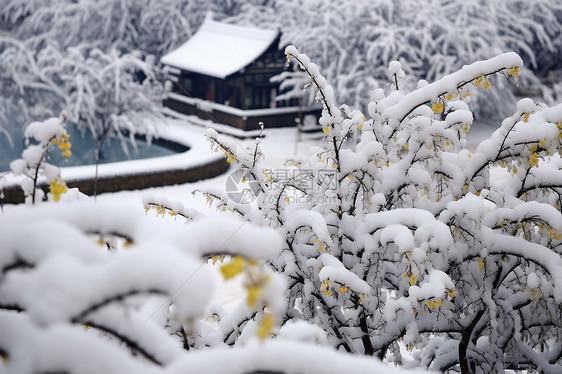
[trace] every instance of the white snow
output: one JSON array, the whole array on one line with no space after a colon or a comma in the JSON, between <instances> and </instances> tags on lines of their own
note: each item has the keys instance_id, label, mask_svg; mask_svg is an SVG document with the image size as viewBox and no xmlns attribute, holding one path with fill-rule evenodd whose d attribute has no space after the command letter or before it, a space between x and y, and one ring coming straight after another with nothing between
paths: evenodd
<instances>
[{"instance_id":1,"label":"white snow","mask_svg":"<svg viewBox=\"0 0 562 374\"><path fill-rule=\"evenodd\" d=\"M243 69L261 55L273 42L279 33L274 30L267 30L222 23L211 20L206 20L198 31L189 40L179 47L165 55L161 59L161 63L184 70L223 79L230 75Z\"/></svg>"}]
</instances>

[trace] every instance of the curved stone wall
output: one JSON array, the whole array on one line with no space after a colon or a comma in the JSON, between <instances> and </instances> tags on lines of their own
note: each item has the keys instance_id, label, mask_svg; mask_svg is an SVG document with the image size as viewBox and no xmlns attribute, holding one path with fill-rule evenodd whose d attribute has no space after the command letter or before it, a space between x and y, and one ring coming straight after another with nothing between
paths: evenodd
<instances>
[{"instance_id":1,"label":"curved stone wall","mask_svg":"<svg viewBox=\"0 0 562 374\"><path fill-rule=\"evenodd\" d=\"M143 174L133 174L109 177L103 177L98 179L97 188L97 194L127 190L134 190L162 186L189 183L210 178L220 175L226 172L230 166L223 157L211 161L207 163L184 169L169 170L165 170ZM83 193L87 195L93 195L94 191L94 179L75 180L66 181L68 188L77 188ZM20 203L24 201L24 195L22 190L18 187L8 187L3 190L4 196L3 203ZM49 190L47 185L39 186L46 192Z\"/></svg>"}]
</instances>

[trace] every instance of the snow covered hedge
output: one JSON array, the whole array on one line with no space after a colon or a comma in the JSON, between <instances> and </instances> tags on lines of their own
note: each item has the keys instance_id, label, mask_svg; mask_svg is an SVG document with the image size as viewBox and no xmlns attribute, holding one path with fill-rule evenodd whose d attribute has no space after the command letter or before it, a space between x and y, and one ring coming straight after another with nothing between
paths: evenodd
<instances>
[{"instance_id":1,"label":"snow covered hedge","mask_svg":"<svg viewBox=\"0 0 562 374\"><path fill-rule=\"evenodd\" d=\"M46 162L48 151L55 143L65 156L69 158L71 145L63 123L68 114L63 113L60 117L30 124L26 131L27 147L21 157L10 164L13 173L21 176L21 186L26 195L26 205L1 207L0 226L0 372L27 373L247 373L267 372L340 373L345 370L362 373L393 373L399 371L371 359L348 356L326 345L326 334L318 327L304 322L288 323L280 329L276 328L286 309L285 277L273 271L265 262L280 255L283 240L273 229L261 227L233 217L204 217L178 203L161 200L159 205L148 195L144 200L145 212L139 202L134 205L97 202L73 189L68 191L57 167ZM216 279L207 265L208 260L224 262L226 255L230 261L219 266L226 280L242 274L247 297L231 314L211 303ZM51 183L47 195L38 185L45 181ZM153 207L157 217L147 214ZM277 339L269 340L275 334Z\"/></svg>"},{"instance_id":2,"label":"snow covered hedge","mask_svg":"<svg viewBox=\"0 0 562 374\"><path fill-rule=\"evenodd\" d=\"M61 202L13 207L0 216L0 237L2 241L0 256L0 371L15 373L229 373L267 372L336 373L348 368L356 372L395 373L395 369L371 360L354 358L306 341L322 334L307 324L288 328L276 341L263 341L273 326L264 322L267 318L281 313L285 304L283 292L284 280L263 265L264 259L278 256L282 246L280 236L269 228L261 228L234 218L202 218L188 224L139 215L139 206L106 204L92 201ZM215 279L204 264L210 254L231 255L243 262L246 276L265 280L258 302L250 306L249 299L241 307L245 314L250 310L254 317L253 328L262 340L247 338L231 350L228 332L236 324L235 313L229 320L222 315L220 326L204 321L208 313L220 313L215 305L209 310ZM231 265L225 265L225 275L236 271Z\"/></svg>"},{"instance_id":3,"label":"snow covered hedge","mask_svg":"<svg viewBox=\"0 0 562 374\"><path fill-rule=\"evenodd\" d=\"M561 325L562 279L562 173L561 169L562 105L551 107L525 99L518 102L516 113L503 121L496 132L473 151L466 149L466 135L474 118L467 104L474 89L492 89L490 79L493 74L517 81L523 62L516 53L508 53L467 66L430 84L421 81L415 91L404 93L399 82L405 78L399 62L390 63L393 90L386 94L381 89L374 92L367 115L335 102L336 93L309 58L291 46L286 49L287 58L298 63L317 90L316 99L325 106L320 122L325 133L324 144L313 159L289 159L286 170L269 170L260 165L262 150L258 139L254 149L242 149L228 139L210 130L208 135L214 147L240 168L247 191L257 197L254 204L239 204L218 191L206 192L207 198L251 222L275 228L286 239L280 256L268 260L271 265L289 278L288 309L281 322L308 320L324 328L333 347L352 353L372 356L409 367L425 367L445 372L492 373L512 369L526 369L549 373L562 371Z\"/></svg>"}]
</instances>

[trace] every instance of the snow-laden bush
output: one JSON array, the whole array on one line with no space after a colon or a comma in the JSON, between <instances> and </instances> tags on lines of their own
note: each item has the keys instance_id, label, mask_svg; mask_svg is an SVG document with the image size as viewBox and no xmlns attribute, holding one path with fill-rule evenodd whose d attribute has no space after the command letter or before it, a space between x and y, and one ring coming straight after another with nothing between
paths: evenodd
<instances>
[{"instance_id":1,"label":"snow-laden bush","mask_svg":"<svg viewBox=\"0 0 562 374\"><path fill-rule=\"evenodd\" d=\"M561 325L562 275L562 177L560 152L562 135L562 105L551 107L525 99L518 102L515 114L504 120L494 134L472 151L466 148L466 136L474 118L467 104L471 91L491 89L491 76L517 81L523 60L515 53L508 53L467 66L430 84L421 81L416 90L404 94L399 88L404 74L398 61L389 65L394 89L387 94L377 89L368 107L368 115L336 104L334 91L309 58L291 46L286 49L287 58L298 63L317 90L316 99L325 106L320 121L325 134L323 144L313 159L290 159L285 170L270 170L261 165L262 150L258 139L254 148L243 149L230 139L211 130L207 133L215 151L224 152L228 161L239 167L239 186L247 193L234 196L214 191L204 192L209 200L255 224L273 227L286 239L280 255L269 259L270 264L289 278L287 297L289 307L282 322L304 319L320 326L328 333L329 343L343 351L374 356L394 363L460 373L493 373L515 368L551 373L562 371ZM253 204L246 204L248 195L257 198Z\"/></svg>"},{"instance_id":2,"label":"snow-laden bush","mask_svg":"<svg viewBox=\"0 0 562 374\"><path fill-rule=\"evenodd\" d=\"M229 373L238 374L263 372L340 373L346 370L359 373L395 373L399 371L371 359L353 357L318 344L326 339L319 327L304 323L297 323L283 327L274 341L269 338L286 305L284 277L274 272L263 262L280 254L282 243L280 236L270 228L263 228L232 217L197 218L189 223L145 215L140 204L106 203L90 201L67 201L12 206L0 216L0 241L0 372L24 374L29 373L163 373ZM238 309L230 314L210 302L217 285L207 260L212 255L227 255L234 259L220 268L226 278L242 273L248 296ZM245 338L237 335L239 315L252 315L252 321L244 321ZM188 212L181 207L174 206L178 211ZM212 316L221 316L218 324Z\"/></svg>"},{"instance_id":3,"label":"snow-laden bush","mask_svg":"<svg viewBox=\"0 0 562 374\"><path fill-rule=\"evenodd\" d=\"M39 184L49 184L49 197L55 201L59 201L61 194L67 192L66 183L61 179L59 167L47 162L50 153L56 144L63 157L69 158L72 154L71 145L65 126L65 122L71 114L64 111L58 118L51 118L43 122L34 122L28 125L25 131L25 139L26 147L22 153L21 158L14 160L10 163L10 171L0 175L0 197L2 197L2 188L7 175L13 175L24 193L26 203L34 204L45 198L45 193Z\"/></svg>"}]
</instances>

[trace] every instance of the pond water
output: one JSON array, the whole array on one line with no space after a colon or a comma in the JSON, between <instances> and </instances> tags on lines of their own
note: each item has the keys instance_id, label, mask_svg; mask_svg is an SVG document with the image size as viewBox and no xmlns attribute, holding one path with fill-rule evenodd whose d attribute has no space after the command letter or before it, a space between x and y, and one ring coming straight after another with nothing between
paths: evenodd
<instances>
[{"instance_id":1,"label":"pond water","mask_svg":"<svg viewBox=\"0 0 562 374\"><path fill-rule=\"evenodd\" d=\"M137 136L133 142L126 135L126 139L123 143L120 138L111 138L106 140L102 148L100 155L100 163L104 163L165 156L187 151L188 147L170 141L159 139L153 139L150 145L143 137ZM95 144L91 138L81 132L73 126L68 126L67 131L70 137L72 156L68 158L63 157L60 151L56 145L51 146L47 162L60 167L95 164ZM19 134L12 134L12 145L4 134L0 134L0 171L5 171L9 170L9 163L15 159L21 158L21 154L25 146L23 138L23 131Z\"/></svg>"}]
</instances>

